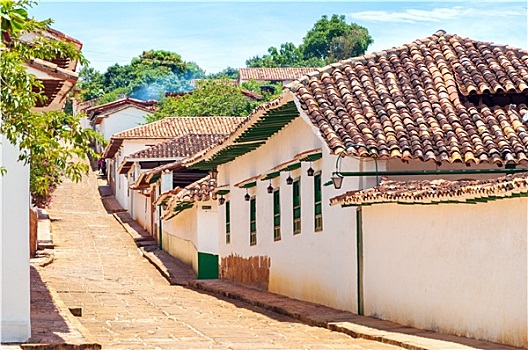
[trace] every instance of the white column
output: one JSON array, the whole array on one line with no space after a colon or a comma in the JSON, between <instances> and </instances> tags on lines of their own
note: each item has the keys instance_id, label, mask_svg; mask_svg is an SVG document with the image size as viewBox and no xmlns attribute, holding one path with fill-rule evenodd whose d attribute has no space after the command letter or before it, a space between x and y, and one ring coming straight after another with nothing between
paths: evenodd
<instances>
[{"instance_id":1,"label":"white column","mask_svg":"<svg viewBox=\"0 0 528 350\"><path fill-rule=\"evenodd\" d=\"M7 173L0 177L0 263L1 276L0 281L0 342L25 342L31 336L30 319L30 286L29 263L29 210L30 206L29 183L29 167L17 161L19 150L2 137L0 156L0 164L7 169Z\"/></svg>"},{"instance_id":2,"label":"white column","mask_svg":"<svg viewBox=\"0 0 528 350\"><path fill-rule=\"evenodd\" d=\"M173 173L174 172L166 170L168 171L164 171L161 176L161 193L163 193L173 189Z\"/></svg>"}]
</instances>

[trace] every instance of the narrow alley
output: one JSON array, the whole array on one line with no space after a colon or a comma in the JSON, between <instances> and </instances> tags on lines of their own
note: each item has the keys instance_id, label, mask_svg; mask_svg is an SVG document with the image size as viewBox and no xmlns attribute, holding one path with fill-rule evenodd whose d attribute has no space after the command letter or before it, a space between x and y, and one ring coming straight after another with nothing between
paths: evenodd
<instances>
[{"instance_id":1,"label":"narrow alley","mask_svg":"<svg viewBox=\"0 0 528 350\"><path fill-rule=\"evenodd\" d=\"M234 301L227 301L180 286L170 286L157 270L140 255L133 240L112 215L107 213L101 203L96 176L92 173L80 183L65 182L57 190L49 212L55 244L55 261L44 269L41 275L58 293L65 305L70 308L82 308L82 317L77 318L103 348L126 349L280 349L395 349L396 347L377 342L353 338L346 335L321 328L308 326L287 317L269 312Z\"/></svg>"}]
</instances>

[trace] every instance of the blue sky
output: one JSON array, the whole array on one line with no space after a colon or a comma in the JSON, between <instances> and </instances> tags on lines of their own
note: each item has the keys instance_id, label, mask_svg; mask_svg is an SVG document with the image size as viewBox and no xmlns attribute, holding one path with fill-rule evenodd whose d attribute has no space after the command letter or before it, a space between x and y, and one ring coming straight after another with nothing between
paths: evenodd
<instances>
[{"instance_id":1,"label":"blue sky","mask_svg":"<svg viewBox=\"0 0 528 350\"><path fill-rule=\"evenodd\" d=\"M101 71L116 63L127 64L144 50L161 49L177 52L186 61L194 61L209 73L217 72L229 66L237 68L245 66L245 60L253 56L265 54L269 46L278 46L285 41L299 44L306 33L322 15L343 14L349 23L354 22L367 28L374 39L374 44L369 47L368 52L379 51L429 36L439 29L480 40L494 42L528 49L527 1L521 1L407 1L379 1L303 2L299 1L279 2L270 1L194 2L174 1L152 2L131 1L127 2L41 0L29 13L37 19L51 18L55 20L53 27L83 42L83 51L93 67Z\"/></svg>"}]
</instances>

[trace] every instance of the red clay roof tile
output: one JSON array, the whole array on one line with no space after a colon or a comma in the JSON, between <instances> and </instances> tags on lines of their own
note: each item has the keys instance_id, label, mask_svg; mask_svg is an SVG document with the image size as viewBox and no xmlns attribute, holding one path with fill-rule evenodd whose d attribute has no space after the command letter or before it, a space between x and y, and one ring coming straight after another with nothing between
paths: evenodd
<instances>
[{"instance_id":1,"label":"red clay roof tile","mask_svg":"<svg viewBox=\"0 0 528 350\"><path fill-rule=\"evenodd\" d=\"M239 79L242 80L251 80L251 79L259 81L277 81L294 80L317 69L318 68L306 67L295 68L291 67L280 67L278 68L240 68L239 73Z\"/></svg>"},{"instance_id":2,"label":"red clay roof tile","mask_svg":"<svg viewBox=\"0 0 528 350\"><path fill-rule=\"evenodd\" d=\"M387 181L374 188L347 192L330 200L332 205L365 205L383 203L390 203L423 204L445 202L466 202L483 201L487 199L508 198L528 193L528 172L512 175L507 175L496 179L476 180L460 180L456 181L442 180L402 181Z\"/></svg>"},{"instance_id":3,"label":"red clay roof tile","mask_svg":"<svg viewBox=\"0 0 528 350\"><path fill-rule=\"evenodd\" d=\"M165 118L155 122L139 126L113 135L110 140L103 153L103 158L113 158L115 154L121 146L124 139L164 139L168 140L190 134L229 134L246 118L236 117L212 116L210 117L175 117Z\"/></svg>"},{"instance_id":4,"label":"red clay roof tile","mask_svg":"<svg viewBox=\"0 0 528 350\"><path fill-rule=\"evenodd\" d=\"M172 138L182 136L188 134L228 134L236 128L244 118L238 117L231 117L213 116L211 117L175 117L165 118L152 123L143 125L118 133L114 134L112 138L128 138L132 139L137 138Z\"/></svg>"},{"instance_id":5,"label":"red clay roof tile","mask_svg":"<svg viewBox=\"0 0 528 350\"><path fill-rule=\"evenodd\" d=\"M166 158L176 158L189 156L219 142L220 141L225 138L226 134L188 134L144 149L128 156L127 159Z\"/></svg>"},{"instance_id":6,"label":"red clay roof tile","mask_svg":"<svg viewBox=\"0 0 528 350\"><path fill-rule=\"evenodd\" d=\"M383 158L419 159L424 161L477 163L484 162L500 163L507 162L517 163L527 159L528 151L527 125L522 119L528 111L528 51L477 41L439 31L432 36L398 48L347 60L325 67L318 72L307 75L287 86L297 97L303 110L320 130L331 150L338 154L344 152L362 156L372 156Z\"/></svg>"}]
</instances>

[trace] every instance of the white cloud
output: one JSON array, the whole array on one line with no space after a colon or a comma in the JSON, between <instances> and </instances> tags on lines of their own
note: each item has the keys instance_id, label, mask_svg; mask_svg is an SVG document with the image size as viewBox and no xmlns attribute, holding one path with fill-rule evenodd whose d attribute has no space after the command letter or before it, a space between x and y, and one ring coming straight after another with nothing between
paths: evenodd
<instances>
[{"instance_id":1,"label":"white cloud","mask_svg":"<svg viewBox=\"0 0 528 350\"><path fill-rule=\"evenodd\" d=\"M409 9L405 9L401 11L393 11L375 10L352 13L348 15L351 19L360 21L373 22L398 23L410 23L410 24L427 22L425 23L459 20L463 20L468 18L497 17L526 16L526 12L507 9L488 9L484 10L480 9L460 6L454 6L443 8L434 8L429 10Z\"/></svg>"}]
</instances>

